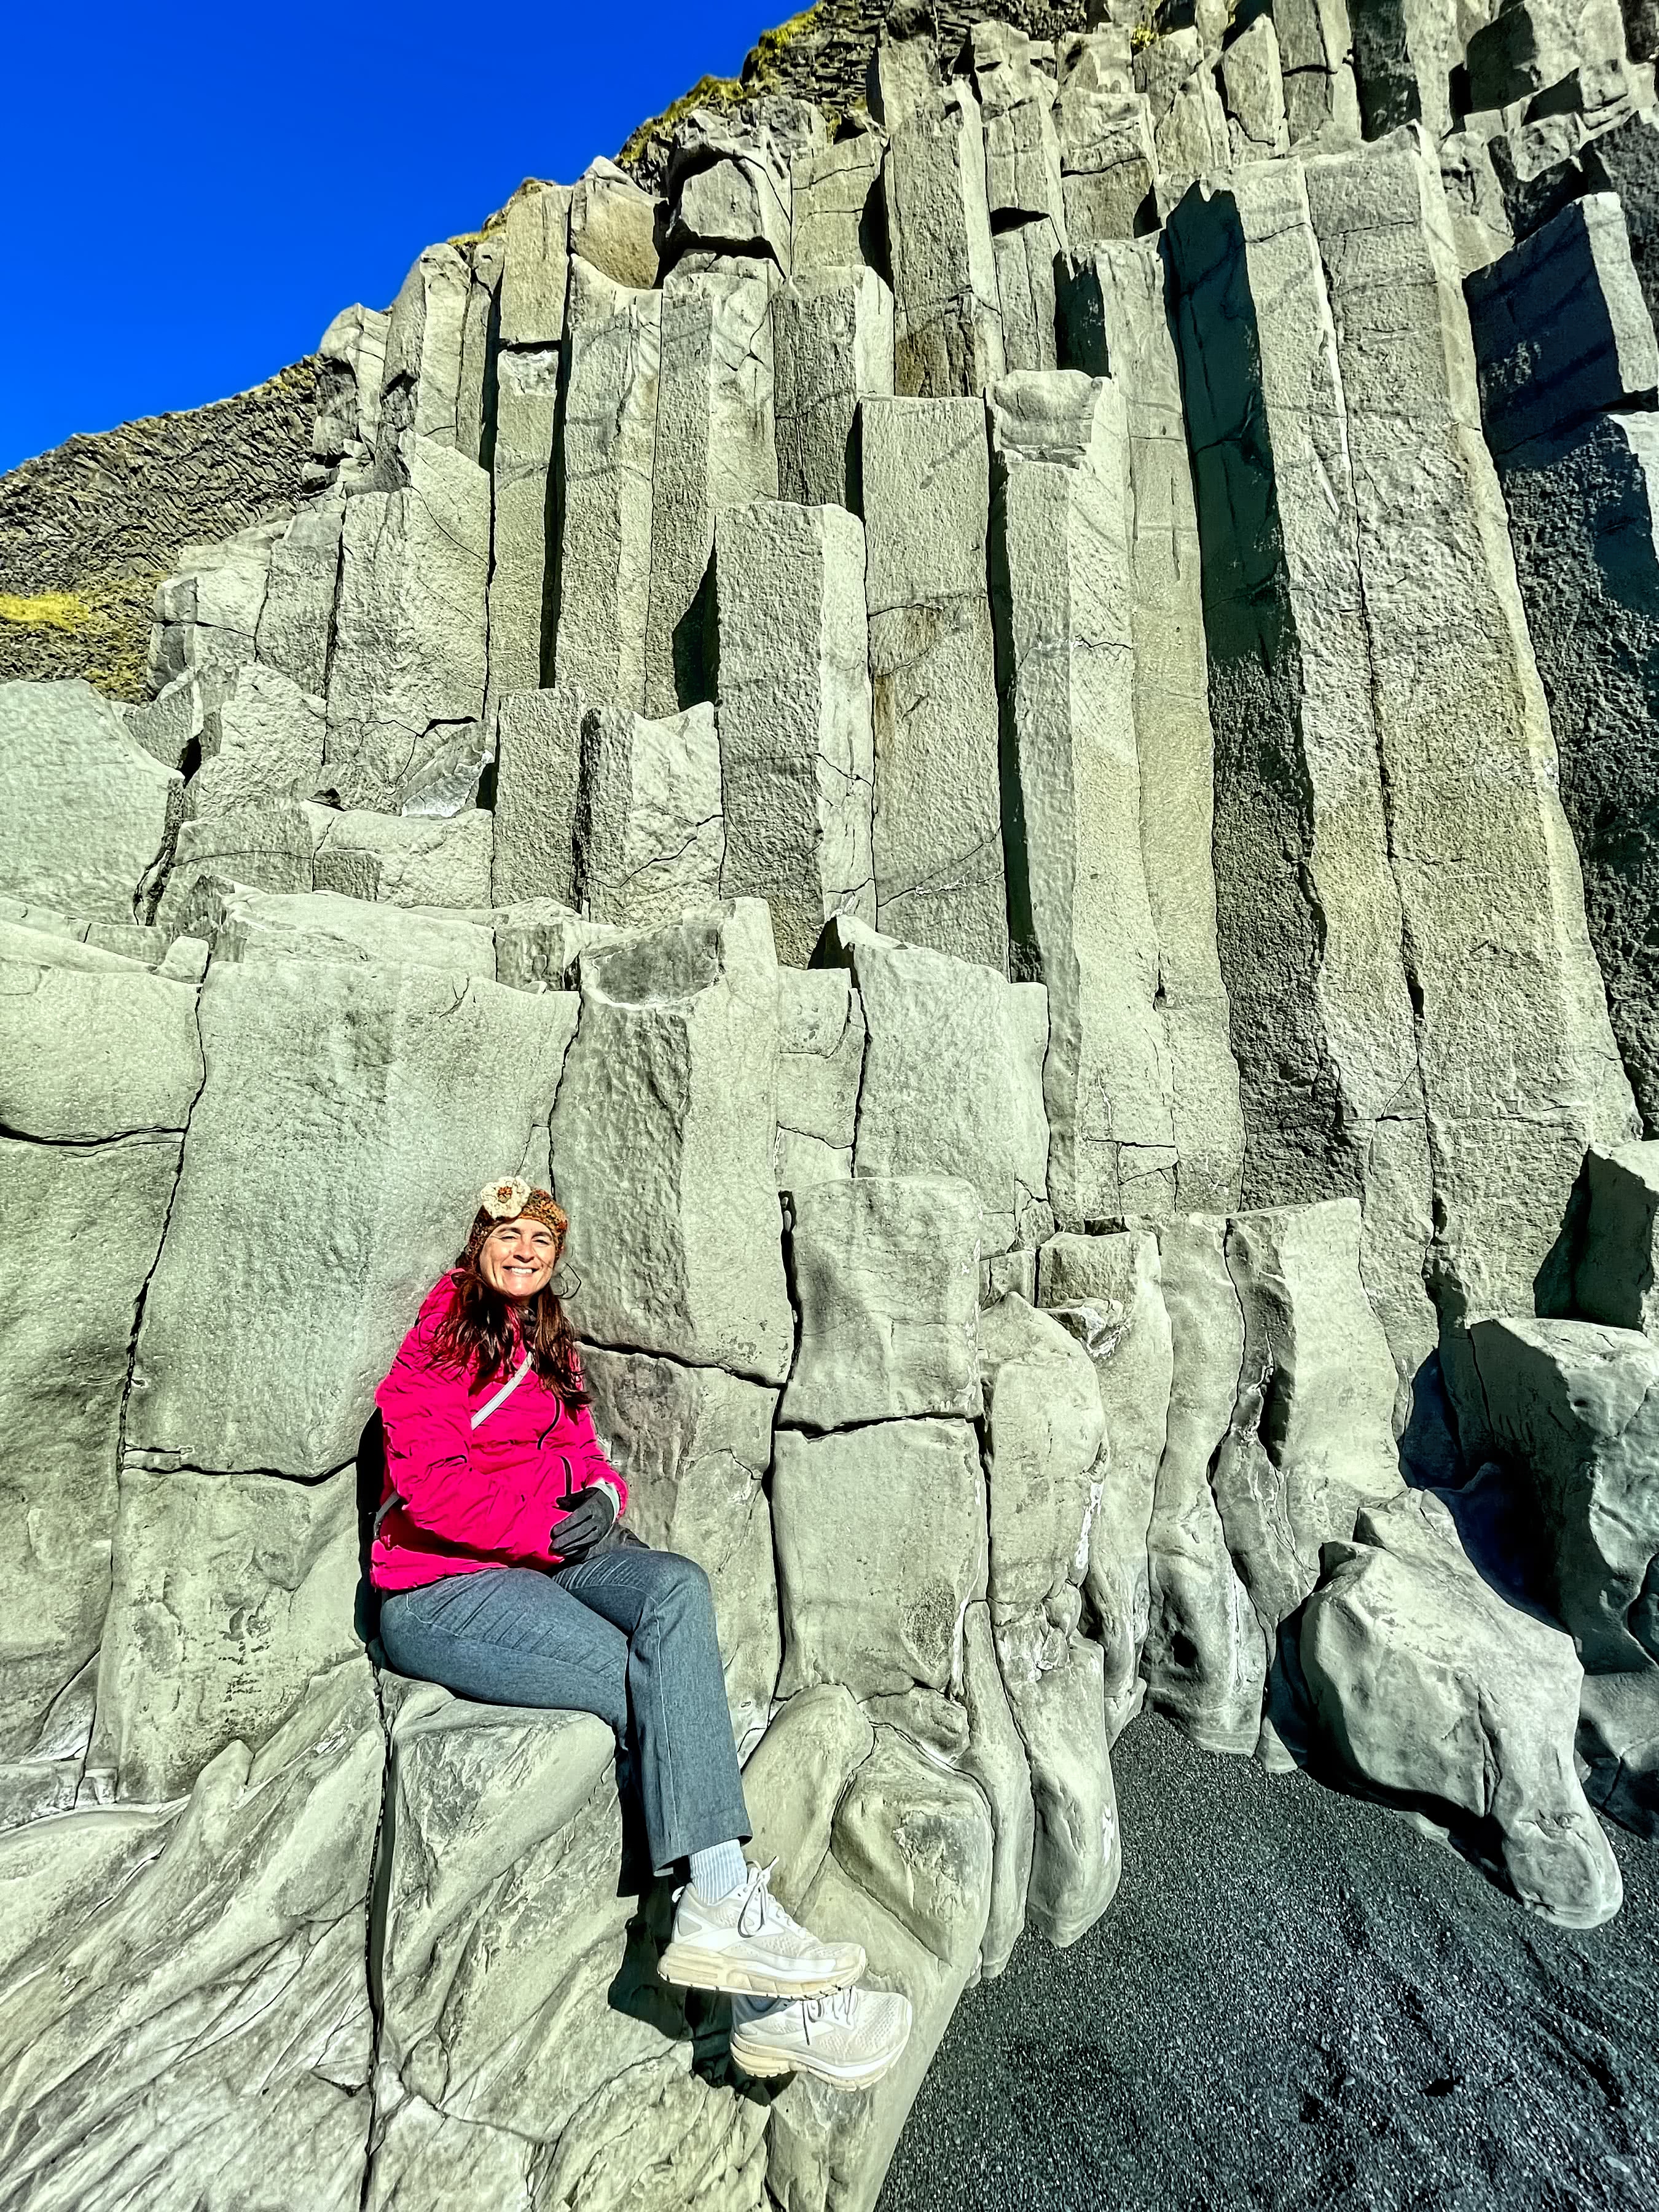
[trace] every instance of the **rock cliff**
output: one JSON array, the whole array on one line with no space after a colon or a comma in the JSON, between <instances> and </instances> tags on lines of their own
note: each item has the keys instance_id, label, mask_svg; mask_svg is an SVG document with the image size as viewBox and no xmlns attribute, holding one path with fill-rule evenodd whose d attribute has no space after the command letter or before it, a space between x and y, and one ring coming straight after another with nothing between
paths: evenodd
<instances>
[{"instance_id":1,"label":"rock cliff","mask_svg":"<svg viewBox=\"0 0 1659 2212\"><path fill-rule=\"evenodd\" d=\"M934 15L824 1L720 88L569 185L529 185L474 238L427 249L387 312L349 307L322 337L303 484L249 526L180 556L155 592L145 698L122 703L75 679L0 684L0 1332L8 1522L22 1568L0 1635L0 2206L611 2207L866 2212L957 1997L1029 1936L1073 1943L1125 1881L1110 1748L1147 1699L1210 1751L1296 1766L1428 1822L1528 1908L1579 1928L1618 1911L1620 1875L1598 1815L1659 1826L1659 1102L1652 1058L1656 570L1649 501L1658 122L1644 17L1556 0L1344 11L1340 0ZM791 1909L859 1941L918 2023L902 2069L859 2097L734 2076L722 2010L657 1980L664 1899L627 1886L610 1738L592 1719L476 1707L380 1666L362 1549L379 1478L371 1393L489 1176L549 1177L572 1214L571 1299L602 1432L629 1473L641 1533L708 1570L758 1847Z\"/></svg>"}]
</instances>

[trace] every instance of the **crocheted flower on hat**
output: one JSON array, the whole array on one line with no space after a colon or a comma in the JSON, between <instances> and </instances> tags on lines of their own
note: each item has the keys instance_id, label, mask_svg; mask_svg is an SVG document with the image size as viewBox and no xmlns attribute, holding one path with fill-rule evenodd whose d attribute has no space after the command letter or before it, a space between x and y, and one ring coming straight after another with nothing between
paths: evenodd
<instances>
[{"instance_id":1,"label":"crocheted flower on hat","mask_svg":"<svg viewBox=\"0 0 1659 2212\"><path fill-rule=\"evenodd\" d=\"M496 1220L514 1218L523 1212L532 1194L532 1187L521 1177L509 1176L485 1185L480 1192L480 1202L484 1212Z\"/></svg>"}]
</instances>

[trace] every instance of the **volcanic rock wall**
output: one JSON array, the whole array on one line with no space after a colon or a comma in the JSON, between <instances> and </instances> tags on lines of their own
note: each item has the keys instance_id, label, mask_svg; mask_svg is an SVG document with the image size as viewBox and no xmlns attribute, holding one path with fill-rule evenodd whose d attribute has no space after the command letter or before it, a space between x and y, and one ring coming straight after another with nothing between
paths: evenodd
<instances>
[{"instance_id":1,"label":"volcanic rock wall","mask_svg":"<svg viewBox=\"0 0 1659 2212\"><path fill-rule=\"evenodd\" d=\"M962 1988L1002 1969L1023 1929L1069 1944L1107 1909L1123 1870L1109 1747L1148 1698L1211 1749L1313 1771L1425 1817L1534 1911L1586 1927L1618 1910L1619 1870L1589 1800L1638 1826L1659 1820L1659 1349L1648 964L1653 597L1644 428L1659 373L1645 292L1651 71L1602 21L1522 0L1462 44L1437 9L1357 21L1280 0L1271 10L1094 23L1049 46L978 21L959 53L892 18L860 108L838 122L781 94L678 116L648 189L613 163L520 194L475 240L424 252L387 314L352 307L325 333L306 501L190 558L156 592L149 700L125 709L76 682L0 687L0 1176L4 1497L21 1574L0 1635L0 2204L866 2208ZM599 1427L629 1478L639 1532L708 1572L757 1846L792 1910L858 1940L918 2020L899 2071L860 2097L733 2078L722 2010L655 1978L665 1899L636 1887L605 1729L591 1718L478 1708L382 1668L361 1563L379 1475L372 1391L491 1175L549 1177L571 1212L570 1294Z\"/></svg>"}]
</instances>

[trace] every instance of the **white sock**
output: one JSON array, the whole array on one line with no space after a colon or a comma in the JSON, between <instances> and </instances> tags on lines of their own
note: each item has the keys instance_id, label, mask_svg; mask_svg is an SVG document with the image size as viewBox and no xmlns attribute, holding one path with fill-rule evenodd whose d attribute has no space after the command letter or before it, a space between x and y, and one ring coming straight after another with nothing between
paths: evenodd
<instances>
[{"instance_id":1,"label":"white sock","mask_svg":"<svg viewBox=\"0 0 1659 2212\"><path fill-rule=\"evenodd\" d=\"M740 1844L733 1839L690 1854L690 1881L698 1898L704 1905L716 1904L744 1887L748 1871Z\"/></svg>"}]
</instances>

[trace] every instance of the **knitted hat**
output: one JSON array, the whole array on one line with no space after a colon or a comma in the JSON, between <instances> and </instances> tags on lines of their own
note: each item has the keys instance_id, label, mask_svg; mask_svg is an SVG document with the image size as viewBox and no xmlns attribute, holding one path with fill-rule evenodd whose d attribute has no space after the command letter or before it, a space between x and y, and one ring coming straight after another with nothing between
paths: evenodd
<instances>
[{"instance_id":1,"label":"knitted hat","mask_svg":"<svg viewBox=\"0 0 1659 2212\"><path fill-rule=\"evenodd\" d=\"M549 1191L532 1185L518 1176L504 1176L484 1186L480 1193L480 1226L488 1233L488 1225L526 1217L541 1222L551 1228L562 1244L568 1231L568 1216Z\"/></svg>"}]
</instances>

